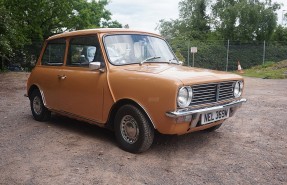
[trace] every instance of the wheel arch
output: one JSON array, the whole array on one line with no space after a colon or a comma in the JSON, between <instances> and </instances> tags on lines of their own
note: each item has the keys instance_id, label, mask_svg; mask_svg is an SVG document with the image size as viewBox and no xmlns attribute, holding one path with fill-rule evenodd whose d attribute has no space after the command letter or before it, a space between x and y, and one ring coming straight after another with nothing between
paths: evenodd
<instances>
[{"instance_id":1,"label":"wheel arch","mask_svg":"<svg viewBox=\"0 0 287 185\"><path fill-rule=\"evenodd\" d=\"M37 85L33 84L34 85L31 85L28 91L28 94L29 100L31 96L33 91L37 89L40 91L39 87Z\"/></svg>"},{"instance_id":2,"label":"wheel arch","mask_svg":"<svg viewBox=\"0 0 287 185\"><path fill-rule=\"evenodd\" d=\"M141 110L145 115L152 125L155 130L156 128L156 127L153 121L146 110L142 105L131 99L122 99L120 100L119 100L115 103L114 104L111 109L109 113L108 120L106 126L108 128L112 130L114 129L114 121L116 113L120 108L121 107L128 104L133 105Z\"/></svg>"},{"instance_id":3,"label":"wheel arch","mask_svg":"<svg viewBox=\"0 0 287 185\"><path fill-rule=\"evenodd\" d=\"M30 100L31 95L34 90L38 89L41 95L43 102L44 106L47 106L44 94L40 87L38 85L34 84L32 85L31 85L28 91L28 96Z\"/></svg>"}]
</instances>

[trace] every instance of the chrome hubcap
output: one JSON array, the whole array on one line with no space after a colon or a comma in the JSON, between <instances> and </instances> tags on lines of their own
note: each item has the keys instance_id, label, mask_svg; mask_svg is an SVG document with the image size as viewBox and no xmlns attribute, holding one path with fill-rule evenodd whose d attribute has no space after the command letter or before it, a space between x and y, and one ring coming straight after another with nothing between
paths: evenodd
<instances>
[{"instance_id":1,"label":"chrome hubcap","mask_svg":"<svg viewBox=\"0 0 287 185\"><path fill-rule=\"evenodd\" d=\"M35 96L33 100L33 108L34 112L38 115L40 115L42 111L41 100L38 96Z\"/></svg>"},{"instance_id":2,"label":"chrome hubcap","mask_svg":"<svg viewBox=\"0 0 287 185\"><path fill-rule=\"evenodd\" d=\"M124 140L130 144L131 144L135 143L138 139L139 134L139 130L138 125L136 121L133 117L129 115L125 115L122 119L120 125L120 130Z\"/></svg>"}]
</instances>

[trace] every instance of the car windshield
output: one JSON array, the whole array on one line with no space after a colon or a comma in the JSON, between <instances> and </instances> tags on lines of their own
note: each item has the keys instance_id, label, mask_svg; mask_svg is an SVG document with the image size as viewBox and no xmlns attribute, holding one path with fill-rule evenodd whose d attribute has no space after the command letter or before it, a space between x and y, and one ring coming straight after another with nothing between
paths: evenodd
<instances>
[{"instance_id":1,"label":"car windshield","mask_svg":"<svg viewBox=\"0 0 287 185\"><path fill-rule=\"evenodd\" d=\"M106 51L109 59L112 64L117 65L121 65L138 63L140 64L150 62L161 62L174 63L178 63L178 62L166 41L160 38L155 37L147 35L131 34L126 34L124 35L109 35L104 38L104 42Z\"/></svg>"}]
</instances>

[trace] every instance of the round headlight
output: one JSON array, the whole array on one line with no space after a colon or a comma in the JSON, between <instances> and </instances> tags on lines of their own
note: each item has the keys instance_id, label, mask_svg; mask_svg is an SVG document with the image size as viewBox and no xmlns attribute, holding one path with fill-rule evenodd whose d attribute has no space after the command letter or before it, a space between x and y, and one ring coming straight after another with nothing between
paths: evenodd
<instances>
[{"instance_id":1,"label":"round headlight","mask_svg":"<svg viewBox=\"0 0 287 185\"><path fill-rule=\"evenodd\" d=\"M243 82L242 81L238 81L235 83L234 90L234 97L237 98L241 96L243 88Z\"/></svg>"},{"instance_id":2,"label":"round headlight","mask_svg":"<svg viewBox=\"0 0 287 185\"><path fill-rule=\"evenodd\" d=\"M192 92L192 88L188 86L183 86L185 87L181 87L179 90L177 99L177 103L179 107L183 108L189 106L189 105L191 102L193 93Z\"/></svg>"}]
</instances>

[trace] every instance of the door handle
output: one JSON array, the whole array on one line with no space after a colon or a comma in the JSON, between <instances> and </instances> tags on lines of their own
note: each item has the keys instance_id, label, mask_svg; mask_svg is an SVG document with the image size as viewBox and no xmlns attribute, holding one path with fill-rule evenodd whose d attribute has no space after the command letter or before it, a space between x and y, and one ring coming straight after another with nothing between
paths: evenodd
<instances>
[{"instance_id":1,"label":"door handle","mask_svg":"<svg viewBox=\"0 0 287 185\"><path fill-rule=\"evenodd\" d=\"M61 81L62 80L66 79L67 76L65 75L58 75L58 77Z\"/></svg>"}]
</instances>

